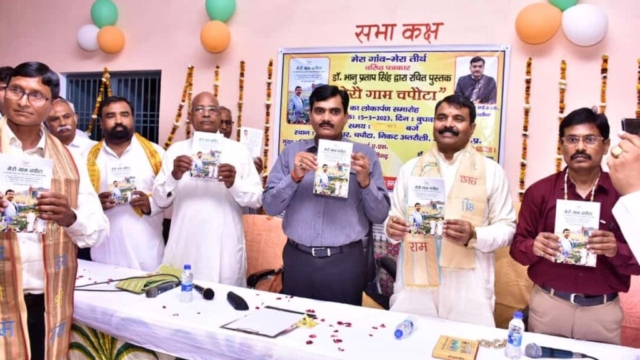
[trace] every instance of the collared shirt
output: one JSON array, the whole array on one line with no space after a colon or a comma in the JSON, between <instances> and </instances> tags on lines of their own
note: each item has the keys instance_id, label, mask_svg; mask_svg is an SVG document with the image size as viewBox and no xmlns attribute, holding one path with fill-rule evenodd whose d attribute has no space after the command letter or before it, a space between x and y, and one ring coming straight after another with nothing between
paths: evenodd
<instances>
[{"instance_id":1,"label":"collared shirt","mask_svg":"<svg viewBox=\"0 0 640 360\"><path fill-rule=\"evenodd\" d=\"M640 238L640 191L638 191L619 198L613 209L613 213L625 237L630 239L629 246L636 258L640 255L640 241L637 240Z\"/></svg>"},{"instance_id":2,"label":"collared shirt","mask_svg":"<svg viewBox=\"0 0 640 360\"><path fill-rule=\"evenodd\" d=\"M88 152L97 142L92 140L87 137L81 137L77 132L72 142L67 146L71 151L76 153L76 155L80 155L86 158Z\"/></svg>"},{"instance_id":3,"label":"collared shirt","mask_svg":"<svg viewBox=\"0 0 640 360\"><path fill-rule=\"evenodd\" d=\"M105 263L135 269L150 271L156 270L162 262L164 251L164 241L162 235L163 209L158 206L155 200L151 195L156 176L144 149L135 135L130 144L119 157L105 142L102 147L96 161L100 174L100 192L106 192L113 181L122 179L109 179L110 168L117 167L127 167L131 170L128 176L134 176L136 189L145 193L150 196L151 214L140 217L129 204L119 205L105 212L110 221L110 235L103 243L91 249L92 260ZM164 156L164 151L160 146L153 144L160 157ZM117 197L122 195L118 188L113 188L112 193ZM90 147L84 155L85 159L90 151Z\"/></svg>"},{"instance_id":4,"label":"collared shirt","mask_svg":"<svg viewBox=\"0 0 640 360\"><path fill-rule=\"evenodd\" d=\"M75 154L71 153L79 173L79 184L77 208L73 209L77 217L76 222L64 230L80 248L92 247L102 242L109 235L109 223L102 210L100 201L91 184L86 167L80 166L84 162ZM18 233L17 236L22 263L23 292L36 294L43 293L45 284L43 254L40 234L28 233ZM47 137L43 135L35 148L23 151L21 142L6 124L3 130L9 139L11 155L18 156L27 156L44 157L44 150Z\"/></svg>"},{"instance_id":5,"label":"collared shirt","mask_svg":"<svg viewBox=\"0 0 640 360\"><path fill-rule=\"evenodd\" d=\"M547 177L530 186L525 193L519 215L516 234L509 253L515 260L524 265L529 265L528 274L534 283L561 291L591 295L600 295L617 292L628 292L630 284L630 275L640 274L640 268L629 247L612 213L612 209L620 197L612 184L608 172L602 172L595 190L594 201L600 203L600 230L612 231L616 239L618 247L617 253L613 258L598 254L595 268L583 266L558 263L554 263L533 253L534 239L542 232L555 233L556 200L564 199L564 181L567 168L565 170ZM568 200L589 201L591 194L586 198L579 195L574 184L568 180L567 188Z\"/></svg>"},{"instance_id":6,"label":"collared shirt","mask_svg":"<svg viewBox=\"0 0 640 360\"><path fill-rule=\"evenodd\" d=\"M311 246L341 246L363 238L368 232L372 223L380 224L384 220L389 210L390 200L383 180L381 166L374 150L366 145L353 143L353 153L364 153L369 158L370 174L370 185L364 189L360 188L353 167L350 172L348 199L313 194L314 180L314 172L310 172L298 183L294 182L290 174L294 166L294 160L297 153L306 151L317 155L317 146L313 138L293 143L285 147L270 172L267 186L263 194L263 206L267 214L276 216L286 210L283 220L283 230L288 237L302 245Z\"/></svg>"}]
</instances>

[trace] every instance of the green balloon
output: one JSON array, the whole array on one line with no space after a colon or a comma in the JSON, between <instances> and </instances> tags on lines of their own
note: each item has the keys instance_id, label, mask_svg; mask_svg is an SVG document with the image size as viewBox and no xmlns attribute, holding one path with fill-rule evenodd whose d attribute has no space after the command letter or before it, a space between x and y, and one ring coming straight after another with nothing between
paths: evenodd
<instances>
[{"instance_id":1,"label":"green balloon","mask_svg":"<svg viewBox=\"0 0 640 360\"><path fill-rule=\"evenodd\" d=\"M91 17L93 22L96 26L100 28L111 25L115 25L118 17L118 11L116 5L110 0L98 0L91 6Z\"/></svg>"},{"instance_id":2,"label":"green balloon","mask_svg":"<svg viewBox=\"0 0 640 360\"><path fill-rule=\"evenodd\" d=\"M562 11L564 11L578 3L578 0L549 0L549 3L554 6L558 8Z\"/></svg>"},{"instance_id":3,"label":"green balloon","mask_svg":"<svg viewBox=\"0 0 640 360\"><path fill-rule=\"evenodd\" d=\"M236 0L205 0L205 6L210 20L215 20L219 21L224 22L228 21L230 17L234 14L236 7Z\"/></svg>"}]
</instances>

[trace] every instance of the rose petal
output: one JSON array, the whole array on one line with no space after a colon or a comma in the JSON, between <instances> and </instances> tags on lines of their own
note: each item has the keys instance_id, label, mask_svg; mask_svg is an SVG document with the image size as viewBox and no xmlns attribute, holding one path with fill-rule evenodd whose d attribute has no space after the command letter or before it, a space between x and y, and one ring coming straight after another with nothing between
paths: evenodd
<instances>
[{"instance_id":1,"label":"rose petal","mask_svg":"<svg viewBox=\"0 0 640 360\"><path fill-rule=\"evenodd\" d=\"M373 334L369 334L370 337L373 337Z\"/></svg>"},{"instance_id":2,"label":"rose petal","mask_svg":"<svg viewBox=\"0 0 640 360\"><path fill-rule=\"evenodd\" d=\"M371 328L376 330L379 328L375 326L374 326Z\"/></svg>"},{"instance_id":3,"label":"rose petal","mask_svg":"<svg viewBox=\"0 0 640 360\"><path fill-rule=\"evenodd\" d=\"M309 345L313 344L313 341L309 340L308 341L307 339L306 344Z\"/></svg>"},{"instance_id":4,"label":"rose petal","mask_svg":"<svg viewBox=\"0 0 640 360\"><path fill-rule=\"evenodd\" d=\"M333 341L335 343L341 343L342 341L342 340L338 338L334 338Z\"/></svg>"},{"instance_id":5,"label":"rose petal","mask_svg":"<svg viewBox=\"0 0 640 360\"><path fill-rule=\"evenodd\" d=\"M261 308L258 306L256 306L255 309L258 310Z\"/></svg>"},{"instance_id":6,"label":"rose petal","mask_svg":"<svg viewBox=\"0 0 640 360\"><path fill-rule=\"evenodd\" d=\"M339 330L337 329L332 332L336 333L340 331Z\"/></svg>"},{"instance_id":7,"label":"rose petal","mask_svg":"<svg viewBox=\"0 0 640 360\"><path fill-rule=\"evenodd\" d=\"M324 318L319 320L322 322L326 321L325 320Z\"/></svg>"},{"instance_id":8,"label":"rose petal","mask_svg":"<svg viewBox=\"0 0 640 360\"><path fill-rule=\"evenodd\" d=\"M342 348L338 348L339 351L343 352L345 350Z\"/></svg>"},{"instance_id":9,"label":"rose petal","mask_svg":"<svg viewBox=\"0 0 640 360\"><path fill-rule=\"evenodd\" d=\"M276 300L281 300L282 298L281 297L277 297Z\"/></svg>"},{"instance_id":10,"label":"rose petal","mask_svg":"<svg viewBox=\"0 0 640 360\"><path fill-rule=\"evenodd\" d=\"M311 338L315 338L318 336L314 334L310 334L309 337Z\"/></svg>"},{"instance_id":11,"label":"rose petal","mask_svg":"<svg viewBox=\"0 0 640 360\"><path fill-rule=\"evenodd\" d=\"M338 337L338 335L334 334L333 334L329 337L334 338Z\"/></svg>"},{"instance_id":12,"label":"rose petal","mask_svg":"<svg viewBox=\"0 0 640 360\"><path fill-rule=\"evenodd\" d=\"M385 328L386 327L385 324L381 324L380 326L381 328Z\"/></svg>"},{"instance_id":13,"label":"rose petal","mask_svg":"<svg viewBox=\"0 0 640 360\"><path fill-rule=\"evenodd\" d=\"M164 309L166 309L166 306L164 305L161 307Z\"/></svg>"},{"instance_id":14,"label":"rose petal","mask_svg":"<svg viewBox=\"0 0 640 360\"><path fill-rule=\"evenodd\" d=\"M334 327L333 324L329 324L329 327Z\"/></svg>"},{"instance_id":15,"label":"rose petal","mask_svg":"<svg viewBox=\"0 0 640 360\"><path fill-rule=\"evenodd\" d=\"M337 323L338 325L342 325L345 324L341 321L338 321Z\"/></svg>"}]
</instances>

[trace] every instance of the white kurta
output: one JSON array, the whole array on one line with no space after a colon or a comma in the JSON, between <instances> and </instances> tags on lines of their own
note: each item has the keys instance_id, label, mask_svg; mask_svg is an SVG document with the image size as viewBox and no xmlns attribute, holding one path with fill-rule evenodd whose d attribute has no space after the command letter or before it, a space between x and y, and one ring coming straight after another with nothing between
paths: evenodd
<instances>
[{"instance_id":1,"label":"white kurta","mask_svg":"<svg viewBox=\"0 0 640 360\"><path fill-rule=\"evenodd\" d=\"M79 135L77 131L73 141L67 146L71 151L85 158L88 152L97 142L87 137L83 137Z\"/></svg>"},{"instance_id":2,"label":"white kurta","mask_svg":"<svg viewBox=\"0 0 640 360\"><path fill-rule=\"evenodd\" d=\"M612 211L629 246L636 259L640 259L640 191L638 191L621 197L617 202Z\"/></svg>"},{"instance_id":3,"label":"white kurta","mask_svg":"<svg viewBox=\"0 0 640 360\"><path fill-rule=\"evenodd\" d=\"M163 210L156 203L153 197L150 197L151 214L140 217L129 204L119 205L105 212L110 221L110 236L100 245L91 249L91 256L93 261L147 271L155 271L161 263L164 252L164 240L162 234ZM136 189L152 195L155 176L153 169L143 148L137 139L133 137L130 145L119 158L105 143L96 160L100 173L100 192L108 192L108 186L114 179L109 179L109 168L124 166L131 168L131 175L135 177ZM160 146L153 144L155 149L162 158L164 151ZM85 160L90 148L84 154Z\"/></svg>"},{"instance_id":4,"label":"white kurta","mask_svg":"<svg viewBox=\"0 0 640 360\"><path fill-rule=\"evenodd\" d=\"M200 280L239 286L246 286L246 255L242 216L242 206L257 208L261 205L262 185L249 151L245 146L237 142L224 138L222 145L221 164L232 164L236 170L234 185L228 189L216 179L200 178L192 178L187 170L180 180L175 180L171 175L174 159L181 155L192 155L192 139L174 143L166 152L161 172L155 180L154 195L160 206L165 207L173 204L171 229L163 263L180 269L185 264L191 264L196 281Z\"/></svg>"},{"instance_id":5,"label":"white kurta","mask_svg":"<svg viewBox=\"0 0 640 360\"><path fill-rule=\"evenodd\" d=\"M485 158L486 170L486 182L488 201L482 227L476 227L477 237L475 270L441 270L441 286L436 289L404 289L403 284L403 249L400 250L397 267L397 274L394 286L394 293L390 301L391 310L443 318L451 320L488 326L495 326L493 315L495 302L494 283L494 251L510 244L515 233L516 223L516 214L514 209L507 179L502 168L492 160ZM411 160L401 167L391 199L390 215L384 224L385 228L390 216L406 218L407 192L408 183L418 158ZM441 164L440 172L444 180L447 194L449 193L460 163L458 152L454 157L453 162L447 163L439 152L438 157ZM391 239L391 243L398 243Z\"/></svg>"}]
</instances>

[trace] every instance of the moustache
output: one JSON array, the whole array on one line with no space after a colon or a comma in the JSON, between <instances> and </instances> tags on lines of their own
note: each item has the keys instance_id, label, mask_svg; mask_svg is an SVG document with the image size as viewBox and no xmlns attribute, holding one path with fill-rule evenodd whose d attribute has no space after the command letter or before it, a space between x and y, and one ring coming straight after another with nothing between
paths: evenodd
<instances>
[{"instance_id":1,"label":"moustache","mask_svg":"<svg viewBox=\"0 0 640 360\"><path fill-rule=\"evenodd\" d=\"M592 158L589 154L586 153L586 151L578 151L572 155L570 159L573 160L577 159L579 157L584 157L589 160L593 159Z\"/></svg>"},{"instance_id":2,"label":"moustache","mask_svg":"<svg viewBox=\"0 0 640 360\"><path fill-rule=\"evenodd\" d=\"M334 126L331 122L325 121L324 121L319 124L319 127L326 126L330 126L332 129Z\"/></svg>"},{"instance_id":3,"label":"moustache","mask_svg":"<svg viewBox=\"0 0 640 360\"><path fill-rule=\"evenodd\" d=\"M71 126L69 125L61 125L58 129L58 131L67 130L71 130Z\"/></svg>"},{"instance_id":4,"label":"moustache","mask_svg":"<svg viewBox=\"0 0 640 360\"><path fill-rule=\"evenodd\" d=\"M452 127L445 127L439 130L438 129L438 134L443 135L446 133L449 133L455 136L457 136L459 135L459 131Z\"/></svg>"}]
</instances>

